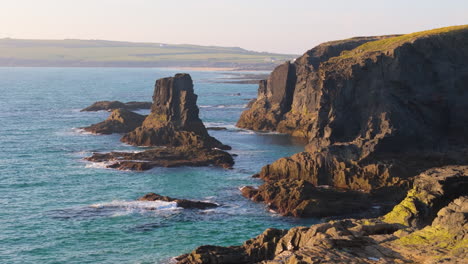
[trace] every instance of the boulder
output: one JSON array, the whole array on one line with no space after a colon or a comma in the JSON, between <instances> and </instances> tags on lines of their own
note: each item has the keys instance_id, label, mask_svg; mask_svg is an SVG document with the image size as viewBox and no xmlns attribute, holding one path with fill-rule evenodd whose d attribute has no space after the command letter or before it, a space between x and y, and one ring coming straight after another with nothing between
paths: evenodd
<instances>
[{"instance_id":1,"label":"boulder","mask_svg":"<svg viewBox=\"0 0 468 264\"><path fill-rule=\"evenodd\" d=\"M137 114L133 112L129 111L125 109L117 109L113 110L111 114L105 121L83 128L86 131L96 134L102 134L123 133L127 133L133 130L141 125L146 117L147 116Z\"/></svg>"},{"instance_id":2,"label":"boulder","mask_svg":"<svg viewBox=\"0 0 468 264\"><path fill-rule=\"evenodd\" d=\"M118 101L97 101L90 106L85 108L81 110L81 112L88 111L111 111L117 109L123 109L131 111L131 110L146 109L150 109L152 104L151 102L137 102L133 101L125 103Z\"/></svg>"},{"instance_id":3,"label":"boulder","mask_svg":"<svg viewBox=\"0 0 468 264\"><path fill-rule=\"evenodd\" d=\"M154 193L149 193L139 198L138 201L157 201L176 202L177 206L186 209L206 209L218 207L218 205L214 203L198 201L195 201L183 199L177 199L166 196L164 196Z\"/></svg>"}]
</instances>

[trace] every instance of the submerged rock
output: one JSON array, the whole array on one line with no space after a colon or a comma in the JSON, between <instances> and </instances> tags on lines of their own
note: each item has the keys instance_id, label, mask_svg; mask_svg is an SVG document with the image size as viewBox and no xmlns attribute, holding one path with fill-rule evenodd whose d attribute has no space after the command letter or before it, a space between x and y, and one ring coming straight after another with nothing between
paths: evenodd
<instances>
[{"instance_id":1,"label":"submerged rock","mask_svg":"<svg viewBox=\"0 0 468 264\"><path fill-rule=\"evenodd\" d=\"M113 110L111 114L105 121L83 128L86 131L97 134L127 133L133 130L141 125L146 117L147 116L137 114L133 112L123 109L117 109Z\"/></svg>"},{"instance_id":2,"label":"submerged rock","mask_svg":"<svg viewBox=\"0 0 468 264\"><path fill-rule=\"evenodd\" d=\"M190 145L205 148L231 149L209 135L203 123L198 116L199 110L196 104L197 96L194 92L192 79L189 74L177 74L173 77L163 78L156 81L151 112L140 127L122 137L123 142L133 145L144 146L169 146L174 147Z\"/></svg>"},{"instance_id":3,"label":"submerged rock","mask_svg":"<svg viewBox=\"0 0 468 264\"><path fill-rule=\"evenodd\" d=\"M138 201L161 201L172 202L176 202L178 207L181 207L187 209L205 209L218 207L218 205L214 203L198 201L195 201L183 199L178 199L153 193L149 193L139 198Z\"/></svg>"},{"instance_id":4,"label":"submerged rock","mask_svg":"<svg viewBox=\"0 0 468 264\"><path fill-rule=\"evenodd\" d=\"M277 131L308 139L307 150L287 158L282 158L262 168L258 176L269 183L282 180L304 180L316 186L327 185L335 188L377 193L382 190L385 195L388 187L398 187L399 191L392 197L381 197L395 201L401 199L412 181L412 176L432 167L453 164L466 164L468 160L468 44L468 26L464 25L398 36L355 38L322 44L309 51L293 63L286 63L276 68L267 80L260 83L257 99L250 108L243 112L237 125L243 128L267 131Z\"/></svg>"},{"instance_id":5,"label":"submerged rock","mask_svg":"<svg viewBox=\"0 0 468 264\"><path fill-rule=\"evenodd\" d=\"M107 111L111 111L117 109L133 110L144 109L150 109L152 104L151 102L137 102L133 101L125 103L118 101L99 101L92 104L92 105L81 110L81 112L88 111L100 111L104 110Z\"/></svg>"},{"instance_id":6,"label":"submerged rock","mask_svg":"<svg viewBox=\"0 0 468 264\"><path fill-rule=\"evenodd\" d=\"M234 163L232 156L227 152L215 149L199 148L187 146L178 147L156 148L137 153L125 152L95 153L90 157L85 158L86 160L94 162L108 162L107 168L112 168L122 170L132 170L141 171L148 170L154 167L169 167L192 166L208 166L212 165L224 168L231 168Z\"/></svg>"},{"instance_id":7,"label":"submerged rock","mask_svg":"<svg viewBox=\"0 0 468 264\"><path fill-rule=\"evenodd\" d=\"M421 202L426 202L424 210L430 214L414 214L414 221L422 224L412 228L404 224L387 222L387 217L367 219L350 219L330 221L308 227L296 227L289 230L268 229L262 234L255 238L249 240L240 246L223 247L215 246L202 246L190 253L175 258L179 264L222 264L241 263L250 264L257 263L268 264L363 263L465 263L468 256L467 240L468 236L468 190L466 186L468 179L468 166L450 166L430 170L418 176L417 183L407 197L419 197ZM424 184L425 180L431 176L436 178ZM406 198L399 206L407 206Z\"/></svg>"},{"instance_id":8,"label":"submerged rock","mask_svg":"<svg viewBox=\"0 0 468 264\"><path fill-rule=\"evenodd\" d=\"M227 130L227 128L225 127L207 127L207 130L215 130L213 131Z\"/></svg>"}]
</instances>

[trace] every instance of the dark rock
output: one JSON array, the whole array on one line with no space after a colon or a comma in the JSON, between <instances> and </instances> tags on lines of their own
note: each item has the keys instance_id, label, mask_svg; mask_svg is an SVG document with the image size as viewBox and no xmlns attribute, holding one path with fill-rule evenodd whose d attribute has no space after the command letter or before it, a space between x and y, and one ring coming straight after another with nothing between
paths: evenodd
<instances>
[{"instance_id":1,"label":"dark rock","mask_svg":"<svg viewBox=\"0 0 468 264\"><path fill-rule=\"evenodd\" d=\"M173 147L184 146L195 146L205 148L231 149L229 146L224 145L214 138L210 136L202 122L198 116L199 110L196 104L197 96L194 92L192 78L187 74L177 74L173 77L163 78L156 81L151 112L140 127L122 137L122 141L132 145L145 146L169 146Z\"/></svg>"},{"instance_id":2,"label":"dark rock","mask_svg":"<svg viewBox=\"0 0 468 264\"><path fill-rule=\"evenodd\" d=\"M133 101L125 103L123 103L119 101L99 101L92 104L92 105L81 110L81 112L86 111L103 111L101 110L109 111L117 109L133 110L144 109L150 109L153 103L149 102L137 102Z\"/></svg>"},{"instance_id":3,"label":"dark rock","mask_svg":"<svg viewBox=\"0 0 468 264\"><path fill-rule=\"evenodd\" d=\"M133 130L141 125L146 117L124 109L117 109L113 110L111 114L105 121L83 128L86 131L97 134L127 133Z\"/></svg>"},{"instance_id":4,"label":"dark rock","mask_svg":"<svg viewBox=\"0 0 468 264\"><path fill-rule=\"evenodd\" d=\"M150 169L154 167L169 167L192 166L207 166L212 165L224 168L231 168L234 163L232 156L228 153L220 150L187 146L188 147L178 147L156 148L137 153L121 152L99 153L95 153L90 157L84 159L94 162L107 162L111 163L106 167L122 170L134 170L141 171Z\"/></svg>"},{"instance_id":5,"label":"dark rock","mask_svg":"<svg viewBox=\"0 0 468 264\"><path fill-rule=\"evenodd\" d=\"M198 201L195 201L183 199L177 199L166 196L162 196L158 194L153 193L149 193L138 199L140 201L161 201L172 202L176 202L178 207L181 207L185 209L205 209L218 207L218 205L214 203Z\"/></svg>"},{"instance_id":6,"label":"dark rock","mask_svg":"<svg viewBox=\"0 0 468 264\"><path fill-rule=\"evenodd\" d=\"M250 109L244 111L237 125L243 128L257 130L276 131L309 139L306 151L279 160L263 168L258 176L267 181L278 181L282 179L306 180L316 186L327 185L335 188L375 192L396 186L402 195L412 183L412 176L432 167L453 164L466 164L468 157L468 88L468 26L415 33L401 37L378 37L356 38L322 44L309 51L293 63L285 63L274 70L268 80L260 83L257 100ZM395 201L404 198L394 194Z\"/></svg>"},{"instance_id":7,"label":"dark rock","mask_svg":"<svg viewBox=\"0 0 468 264\"><path fill-rule=\"evenodd\" d=\"M243 195L257 202L265 202L269 208L285 216L306 217L318 217L348 215L366 210L370 207L371 203L369 195L361 192L353 191L345 191L333 189L325 187L316 187L312 184L306 181L300 180L289 180L283 179L283 180L272 182L268 182L256 189L252 187L248 186L241 189Z\"/></svg>"},{"instance_id":8,"label":"dark rock","mask_svg":"<svg viewBox=\"0 0 468 264\"><path fill-rule=\"evenodd\" d=\"M227 130L227 128L225 127L207 127L207 130L215 130L213 131Z\"/></svg>"}]
</instances>

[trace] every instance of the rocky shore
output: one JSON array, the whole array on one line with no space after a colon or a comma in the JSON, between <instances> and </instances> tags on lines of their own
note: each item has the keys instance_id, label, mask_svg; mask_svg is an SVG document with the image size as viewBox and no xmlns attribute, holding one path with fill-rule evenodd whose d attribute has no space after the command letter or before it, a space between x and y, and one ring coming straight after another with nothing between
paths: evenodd
<instances>
[{"instance_id":1,"label":"rocky shore","mask_svg":"<svg viewBox=\"0 0 468 264\"><path fill-rule=\"evenodd\" d=\"M241 116L236 126L259 131L276 131L307 139L308 143L304 152L280 159L264 167L253 177L259 177L266 182L259 187L248 186L241 189L243 195L255 201L267 204L268 208L286 216L307 217L349 216L381 206L380 217L360 217L356 219L334 220L309 227L298 227L287 230L270 229L240 246L223 247L215 246L202 246L190 253L176 258L179 264L210 263L285 263L289 264L322 263L465 263L468 258L468 177L468 116L468 26L457 26L403 35L372 37L362 37L324 43L310 50L295 61L278 66L266 80L260 81L257 98Z\"/></svg>"},{"instance_id":2,"label":"rocky shore","mask_svg":"<svg viewBox=\"0 0 468 264\"><path fill-rule=\"evenodd\" d=\"M190 253L176 258L178 264L200 264L204 263L229 264L277 263L292 264L337 263L464 263L468 257L468 198L466 190L468 189L468 166L449 166L429 170L418 176L406 198L391 211L383 217L367 219L353 219L335 220L307 227L296 227L289 230L268 229L260 235L247 241L241 246L222 247L216 246L202 246Z\"/></svg>"},{"instance_id":3,"label":"rocky shore","mask_svg":"<svg viewBox=\"0 0 468 264\"><path fill-rule=\"evenodd\" d=\"M95 153L85 160L96 162L104 162L108 163L107 167L123 170L147 170L154 167L201 166L212 165L230 169L234 163L232 156L224 151L231 148L209 135L204 125L198 116L199 110L196 104L197 96L194 92L192 78L187 74L177 74L173 77L163 78L156 81L151 110L149 116L143 116L121 108L114 110L107 120L83 129L98 134L125 133L120 141L137 146L150 146L155 148L135 153L123 152Z\"/></svg>"}]
</instances>

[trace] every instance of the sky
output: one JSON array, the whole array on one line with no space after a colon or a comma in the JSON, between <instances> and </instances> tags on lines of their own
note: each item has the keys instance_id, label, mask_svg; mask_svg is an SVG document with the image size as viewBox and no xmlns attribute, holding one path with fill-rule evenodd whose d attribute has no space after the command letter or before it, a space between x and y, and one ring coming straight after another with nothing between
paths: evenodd
<instances>
[{"instance_id":1,"label":"sky","mask_svg":"<svg viewBox=\"0 0 468 264\"><path fill-rule=\"evenodd\" d=\"M380 35L402 33L408 33L446 26L468 24L468 0L283 0L0 0L0 38L45 39L95 39L176 44L189 44L240 47L250 50L295 54L302 54L307 50L323 42L357 36Z\"/></svg>"}]
</instances>

